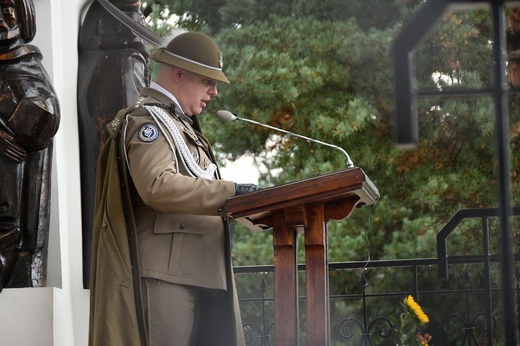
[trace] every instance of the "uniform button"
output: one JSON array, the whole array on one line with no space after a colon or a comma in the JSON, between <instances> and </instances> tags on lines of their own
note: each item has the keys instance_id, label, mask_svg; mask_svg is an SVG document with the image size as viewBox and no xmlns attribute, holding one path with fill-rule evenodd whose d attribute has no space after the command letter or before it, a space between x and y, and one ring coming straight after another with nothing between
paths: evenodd
<instances>
[{"instance_id":1,"label":"uniform button","mask_svg":"<svg viewBox=\"0 0 520 346\"><path fill-rule=\"evenodd\" d=\"M184 224L180 224L179 229L182 230L186 227L185 226Z\"/></svg>"}]
</instances>

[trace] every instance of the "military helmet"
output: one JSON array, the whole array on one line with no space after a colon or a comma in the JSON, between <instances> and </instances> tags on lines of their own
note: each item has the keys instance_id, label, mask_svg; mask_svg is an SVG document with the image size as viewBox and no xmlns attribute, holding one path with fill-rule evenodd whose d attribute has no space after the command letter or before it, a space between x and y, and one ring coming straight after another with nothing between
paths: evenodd
<instances>
[{"instance_id":1,"label":"military helmet","mask_svg":"<svg viewBox=\"0 0 520 346\"><path fill-rule=\"evenodd\" d=\"M156 61L181 68L199 75L207 77L214 80L230 83L224 74L222 70L223 65L222 54L216 43L208 36L202 33L196 32L185 32L178 35L171 40L166 47L162 47L158 49L152 54L151 59Z\"/></svg>"}]
</instances>

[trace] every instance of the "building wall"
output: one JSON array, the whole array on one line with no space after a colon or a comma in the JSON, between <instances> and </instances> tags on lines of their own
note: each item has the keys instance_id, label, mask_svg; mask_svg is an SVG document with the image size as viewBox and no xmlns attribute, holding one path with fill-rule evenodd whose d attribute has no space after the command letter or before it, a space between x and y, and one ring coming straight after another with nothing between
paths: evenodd
<instances>
[{"instance_id":1,"label":"building wall","mask_svg":"<svg viewBox=\"0 0 520 346\"><path fill-rule=\"evenodd\" d=\"M43 52L43 64L49 75L59 99L61 110L61 121L59 130L54 139L54 157L52 177L51 211L47 287L40 288L6 289L0 293L0 344L13 346L18 345L30 345L43 346L52 345L75 346L87 345L88 329L89 290L83 289L82 274L82 241L79 154L76 94L78 58L77 41L81 17L91 0L34 0L36 12L36 36L32 43Z\"/></svg>"}]
</instances>

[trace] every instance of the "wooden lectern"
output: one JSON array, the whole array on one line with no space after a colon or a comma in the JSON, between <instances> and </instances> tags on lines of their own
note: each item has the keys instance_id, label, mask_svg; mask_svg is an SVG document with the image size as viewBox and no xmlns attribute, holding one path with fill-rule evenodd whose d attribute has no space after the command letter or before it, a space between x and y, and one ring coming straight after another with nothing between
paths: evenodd
<instances>
[{"instance_id":1,"label":"wooden lectern","mask_svg":"<svg viewBox=\"0 0 520 346\"><path fill-rule=\"evenodd\" d=\"M360 168L352 168L341 171L265 189L228 199L225 204L225 213L253 230L262 230L273 229L275 280L275 339L277 345L286 346L298 345L298 327L297 236L298 230L304 233L306 267L306 288L307 346L320 346L329 345L330 324L329 319L328 242L327 220L341 220L346 218L353 212L354 208L373 204L379 197L379 191Z\"/></svg>"}]
</instances>

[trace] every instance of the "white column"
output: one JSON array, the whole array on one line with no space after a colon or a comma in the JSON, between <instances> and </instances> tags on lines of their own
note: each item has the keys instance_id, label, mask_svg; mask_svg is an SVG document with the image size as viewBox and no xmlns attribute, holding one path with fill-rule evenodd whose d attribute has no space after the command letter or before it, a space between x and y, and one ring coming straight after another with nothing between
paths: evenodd
<instances>
[{"instance_id":1,"label":"white column","mask_svg":"<svg viewBox=\"0 0 520 346\"><path fill-rule=\"evenodd\" d=\"M61 121L60 128L55 138L55 161L56 181L53 181L58 204L58 221L61 261L62 287L54 292L54 345L75 346L87 345L88 331L89 291L83 288L82 241L80 184L80 174L77 102L76 92L77 86L78 55L77 44L82 8L91 1L79 0L35 0L43 3L50 11L49 15L42 15L36 25L51 25L51 35L44 38L51 41L52 61L47 61L52 72L53 83L60 102L61 112ZM37 16L45 11L38 8Z\"/></svg>"}]
</instances>

